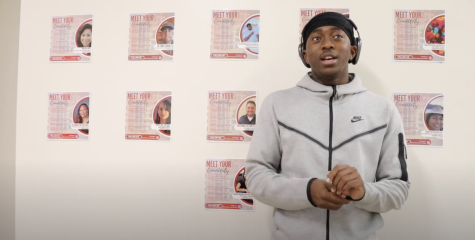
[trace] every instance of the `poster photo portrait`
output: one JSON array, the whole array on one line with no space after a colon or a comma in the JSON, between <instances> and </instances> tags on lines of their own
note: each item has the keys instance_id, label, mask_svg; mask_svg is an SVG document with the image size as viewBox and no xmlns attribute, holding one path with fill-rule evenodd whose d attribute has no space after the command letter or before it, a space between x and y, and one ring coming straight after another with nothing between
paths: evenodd
<instances>
[{"instance_id":1,"label":"poster photo portrait","mask_svg":"<svg viewBox=\"0 0 475 240\"><path fill-rule=\"evenodd\" d=\"M249 142L251 141L257 118L257 91L247 90L240 91L238 90L208 90L207 126L206 139L209 142Z\"/></svg>"},{"instance_id":2,"label":"poster photo portrait","mask_svg":"<svg viewBox=\"0 0 475 240\"><path fill-rule=\"evenodd\" d=\"M220 211L254 211L253 197L247 188L247 184L244 165L245 163L245 159L228 159L206 158L204 162L205 166L205 174L204 183L205 187L204 196L204 206L205 210Z\"/></svg>"},{"instance_id":3,"label":"poster photo portrait","mask_svg":"<svg viewBox=\"0 0 475 240\"><path fill-rule=\"evenodd\" d=\"M48 92L48 116L47 139L50 140L65 140L69 141L74 140L89 140L89 135L90 109L90 92Z\"/></svg>"},{"instance_id":4,"label":"poster photo portrait","mask_svg":"<svg viewBox=\"0 0 475 240\"><path fill-rule=\"evenodd\" d=\"M84 55L90 56L91 55L92 41L92 19L85 21L82 25L81 24L77 30L76 35L76 47L81 48Z\"/></svg>"},{"instance_id":5,"label":"poster photo portrait","mask_svg":"<svg viewBox=\"0 0 475 240\"><path fill-rule=\"evenodd\" d=\"M444 112L445 108L444 103L444 93L401 93L393 93L394 102L400 114L403 123L407 146L428 147L443 147L444 139Z\"/></svg>"},{"instance_id":6,"label":"poster photo portrait","mask_svg":"<svg viewBox=\"0 0 475 240\"><path fill-rule=\"evenodd\" d=\"M130 14L128 61L169 61L173 60L174 41L175 21L175 12L166 12L164 13L136 13Z\"/></svg>"},{"instance_id":7,"label":"poster photo portrait","mask_svg":"<svg viewBox=\"0 0 475 240\"><path fill-rule=\"evenodd\" d=\"M49 61L52 62L91 62L92 44L92 37L93 15L88 14L86 15L76 15L52 16L51 34L51 41Z\"/></svg>"},{"instance_id":8,"label":"poster photo portrait","mask_svg":"<svg viewBox=\"0 0 475 240\"><path fill-rule=\"evenodd\" d=\"M90 112L89 107L89 97L88 97L81 99L76 105L73 114L73 122L79 126L84 126L88 128L78 129L79 132L86 135L89 135L89 131L88 127L89 123L89 114Z\"/></svg>"},{"instance_id":9,"label":"poster photo portrait","mask_svg":"<svg viewBox=\"0 0 475 240\"><path fill-rule=\"evenodd\" d=\"M157 103L154 112L154 123L158 125L171 125L172 114L172 110L171 97L168 97L163 99ZM169 130L158 130L162 133L169 136L171 135L171 130L167 129Z\"/></svg>"},{"instance_id":10,"label":"poster photo portrait","mask_svg":"<svg viewBox=\"0 0 475 240\"><path fill-rule=\"evenodd\" d=\"M259 54L259 50L260 34L260 15L254 15L247 19L246 20L243 24L240 31L240 36L241 42L250 43L257 43L255 47L245 48L249 53L254 54Z\"/></svg>"},{"instance_id":11,"label":"poster photo portrait","mask_svg":"<svg viewBox=\"0 0 475 240\"><path fill-rule=\"evenodd\" d=\"M246 126L241 126L244 128L252 128L254 127L256 123L257 117L256 110L257 112L257 106L256 102L257 100L256 96L252 96L242 101L242 102L239 107L237 113L236 118L238 126L239 125L248 125ZM247 129L242 132L248 135L251 136L253 135L253 130Z\"/></svg>"},{"instance_id":12,"label":"poster photo portrait","mask_svg":"<svg viewBox=\"0 0 475 240\"><path fill-rule=\"evenodd\" d=\"M257 60L259 57L259 47L261 35L260 14L260 10L248 10L226 9L220 10L211 10L211 34L210 55L210 59L219 60L239 60L243 61L252 60Z\"/></svg>"},{"instance_id":13,"label":"poster photo portrait","mask_svg":"<svg viewBox=\"0 0 475 240\"><path fill-rule=\"evenodd\" d=\"M161 23L157 29L156 34L156 43L163 48L165 48L161 50L165 55L173 56L174 35L175 31L175 17L171 17L166 19ZM168 50L164 49L167 48Z\"/></svg>"},{"instance_id":14,"label":"poster photo portrait","mask_svg":"<svg viewBox=\"0 0 475 240\"><path fill-rule=\"evenodd\" d=\"M171 142L171 119L172 113L171 109L172 103L172 91L126 91L126 113L125 136L125 140L143 140L148 141Z\"/></svg>"}]
</instances>

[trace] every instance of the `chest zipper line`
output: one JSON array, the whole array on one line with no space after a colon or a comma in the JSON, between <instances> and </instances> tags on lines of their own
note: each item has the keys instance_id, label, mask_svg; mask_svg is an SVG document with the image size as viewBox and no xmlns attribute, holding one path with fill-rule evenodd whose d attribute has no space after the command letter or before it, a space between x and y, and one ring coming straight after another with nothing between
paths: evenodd
<instances>
[{"instance_id":1,"label":"chest zipper line","mask_svg":"<svg viewBox=\"0 0 475 240\"><path fill-rule=\"evenodd\" d=\"M336 93L336 86L332 86L333 91L332 95L329 100L330 123L329 138L329 142L328 149L329 153L328 166L328 171L331 171L332 167L332 143L333 123L333 99ZM329 224L330 220L330 213L328 209L327 210L326 229L326 240L329 240L329 232L330 228Z\"/></svg>"}]
</instances>

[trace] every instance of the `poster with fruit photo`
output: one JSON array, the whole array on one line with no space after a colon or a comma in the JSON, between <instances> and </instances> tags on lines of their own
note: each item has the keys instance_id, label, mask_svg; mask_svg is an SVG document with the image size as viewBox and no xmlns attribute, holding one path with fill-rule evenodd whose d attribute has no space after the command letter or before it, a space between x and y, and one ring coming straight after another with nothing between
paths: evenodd
<instances>
[{"instance_id":1,"label":"poster with fruit photo","mask_svg":"<svg viewBox=\"0 0 475 240\"><path fill-rule=\"evenodd\" d=\"M446 51L446 17L445 10L410 10L396 9L394 12L394 54L393 59L396 61L408 61L431 62L445 62Z\"/></svg>"},{"instance_id":2,"label":"poster with fruit photo","mask_svg":"<svg viewBox=\"0 0 475 240\"><path fill-rule=\"evenodd\" d=\"M171 142L172 110L172 91L128 91L126 94L126 111L125 134L125 140L131 140L163 141Z\"/></svg>"},{"instance_id":3,"label":"poster with fruit photo","mask_svg":"<svg viewBox=\"0 0 475 240\"><path fill-rule=\"evenodd\" d=\"M406 140L408 146L443 147L444 118L444 93L393 93L394 102L402 118Z\"/></svg>"},{"instance_id":4,"label":"poster with fruit photo","mask_svg":"<svg viewBox=\"0 0 475 240\"><path fill-rule=\"evenodd\" d=\"M47 140L89 140L90 104L90 92L50 92L48 95L48 112L47 135Z\"/></svg>"},{"instance_id":5,"label":"poster with fruit photo","mask_svg":"<svg viewBox=\"0 0 475 240\"><path fill-rule=\"evenodd\" d=\"M51 35L50 56L49 58L50 62L90 62L92 54L92 37L93 15L68 15L66 16L53 16L51 19Z\"/></svg>"},{"instance_id":6,"label":"poster with fruit photo","mask_svg":"<svg viewBox=\"0 0 475 240\"><path fill-rule=\"evenodd\" d=\"M257 92L255 91L213 90L215 91L208 91L207 132L207 142L250 142L252 138L253 132L257 119Z\"/></svg>"},{"instance_id":7,"label":"poster with fruit photo","mask_svg":"<svg viewBox=\"0 0 475 240\"><path fill-rule=\"evenodd\" d=\"M207 158L205 161L205 201L204 206L206 210L221 210L244 211L254 211L254 199L247 189L246 182L247 184L244 163L245 165L245 159L219 159Z\"/></svg>"},{"instance_id":8,"label":"poster with fruit photo","mask_svg":"<svg viewBox=\"0 0 475 240\"><path fill-rule=\"evenodd\" d=\"M211 41L210 58L223 60L227 59L242 60L258 59L259 57L260 27L260 10L213 10L211 13L212 20L211 25Z\"/></svg>"},{"instance_id":9,"label":"poster with fruit photo","mask_svg":"<svg viewBox=\"0 0 475 240\"><path fill-rule=\"evenodd\" d=\"M173 60L174 49L175 13L139 13L139 14L130 14L129 39L129 49L128 60L131 61L168 60Z\"/></svg>"}]
</instances>

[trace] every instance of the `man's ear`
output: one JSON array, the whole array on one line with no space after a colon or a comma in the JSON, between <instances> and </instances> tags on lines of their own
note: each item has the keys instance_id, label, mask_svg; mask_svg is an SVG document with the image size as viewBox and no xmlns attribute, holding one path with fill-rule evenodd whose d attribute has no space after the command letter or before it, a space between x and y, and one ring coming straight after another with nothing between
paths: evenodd
<instances>
[{"instance_id":1,"label":"man's ear","mask_svg":"<svg viewBox=\"0 0 475 240\"><path fill-rule=\"evenodd\" d=\"M350 48L350 52L351 58L350 56L349 62L351 62L355 57L357 53L357 46L351 46Z\"/></svg>"},{"instance_id":2,"label":"man's ear","mask_svg":"<svg viewBox=\"0 0 475 240\"><path fill-rule=\"evenodd\" d=\"M302 55L306 63L308 64L307 57L307 55L306 50L303 50L302 53Z\"/></svg>"}]
</instances>

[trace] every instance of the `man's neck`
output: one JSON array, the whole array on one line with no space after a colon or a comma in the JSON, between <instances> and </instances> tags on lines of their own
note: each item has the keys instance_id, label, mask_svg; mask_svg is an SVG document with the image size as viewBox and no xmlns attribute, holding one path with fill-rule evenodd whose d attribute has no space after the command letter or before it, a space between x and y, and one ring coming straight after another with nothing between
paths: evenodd
<instances>
[{"instance_id":1,"label":"man's neck","mask_svg":"<svg viewBox=\"0 0 475 240\"><path fill-rule=\"evenodd\" d=\"M348 71L344 71L336 76L330 76L318 75L312 71L309 75L311 79L323 85L329 86L333 86L346 84L350 82Z\"/></svg>"}]
</instances>

